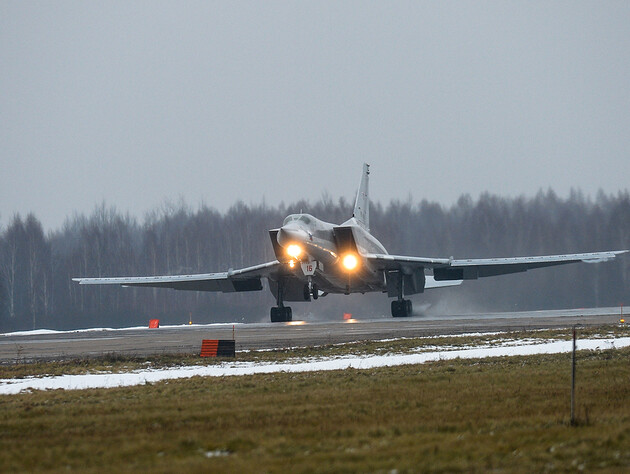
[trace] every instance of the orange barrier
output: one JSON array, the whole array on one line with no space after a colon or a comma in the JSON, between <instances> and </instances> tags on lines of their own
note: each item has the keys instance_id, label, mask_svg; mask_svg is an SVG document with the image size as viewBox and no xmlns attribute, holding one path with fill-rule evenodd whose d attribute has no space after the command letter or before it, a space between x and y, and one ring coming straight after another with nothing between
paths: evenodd
<instances>
[{"instance_id":1,"label":"orange barrier","mask_svg":"<svg viewBox=\"0 0 630 474\"><path fill-rule=\"evenodd\" d=\"M159 328L159 319L151 319L149 323L149 328Z\"/></svg>"},{"instance_id":2,"label":"orange barrier","mask_svg":"<svg viewBox=\"0 0 630 474\"><path fill-rule=\"evenodd\" d=\"M235 357L235 340L203 340L201 350L200 357Z\"/></svg>"}]
</instances>

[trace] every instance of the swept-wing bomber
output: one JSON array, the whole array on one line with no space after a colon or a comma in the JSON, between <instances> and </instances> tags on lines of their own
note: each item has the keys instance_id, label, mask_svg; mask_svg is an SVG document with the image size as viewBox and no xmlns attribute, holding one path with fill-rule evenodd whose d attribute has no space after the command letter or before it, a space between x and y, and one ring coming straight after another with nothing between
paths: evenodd
<instances>
[{"instance_id":1,"label":"swept-wing bomber","mask_svg":"<svg viewBox=\"0 0 630 474\"><path fill-rule=\"evenodd\" d=\"M292 321L292 310L284 303L290 301L310 301L329 294L341 294L381 292L395 298L391 303L392 317L406 317L412 314L412 303L406 296L422 293L428 289L459 285L462 281L578 262L597 263L613 259L627 250L562 255L479 259L432 258L389 254L381 243L369 231L369 164L364 164L352 218L339 225L324 222L308 214L294 214L287 216L281 227L268 231L277 260L250 267L218 273L166 276L97 278L73 278L82 285L99 284L112 284L134 287L156 287L183 290L225 292L240 292L263 290L262 280L266 278L270 290L276 299L276 306L270 309L271 322Z\"/></svg>"}]
</instances>

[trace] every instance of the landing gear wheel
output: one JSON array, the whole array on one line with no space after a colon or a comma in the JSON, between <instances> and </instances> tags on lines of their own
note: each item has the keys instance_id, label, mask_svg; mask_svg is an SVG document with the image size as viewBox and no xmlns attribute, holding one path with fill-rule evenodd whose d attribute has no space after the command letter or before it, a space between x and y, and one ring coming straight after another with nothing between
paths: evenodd
<instances>
[{"instance_id":1,"label":"landing gear wheel","mask_svg":"<svg viewBox=\"0 0 630 474\"><path fill-rule=\"evenodd\" d=\"M311 293L313 299L316 300L318 299L319 295L319 291L317 285L313 284L312 286Z\"/></svg>"},{"instance_id":2,"label":"landing gear wheel","mask_svg":"<svg viewBox=\"0 0 630 474\"><path fill-rule=\"evenodd\" d=\"M271 322L288 322L292 321L292 309L289 307L272 307L270 313Z\"/></svg>"},{"instance_id":3,"label":"landing gear wheel","mask_svg":"<svg viewBox=\"0 0 630 474\"><path fill-rule=\"evenodd\" d=\"M391 313L393 317L409 317L412 313L412 303L410 300L406 300L396 300L392 301L391 306Z\"/></svg>"}]
</instances>

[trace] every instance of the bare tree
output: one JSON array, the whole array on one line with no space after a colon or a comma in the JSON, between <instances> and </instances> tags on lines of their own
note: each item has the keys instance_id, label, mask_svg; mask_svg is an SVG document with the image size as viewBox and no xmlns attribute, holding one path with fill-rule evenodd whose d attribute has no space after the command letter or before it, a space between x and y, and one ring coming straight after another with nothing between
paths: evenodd
<instances>
[{"instance_id":1,"label":"bare tree","mask_svg":"<svg viewBox=\"0 0 630 474\"><path fill-rule=\"evenodd\" d=\"M24 249L25 233L24 224L19 214L13 217L13 219L4 233L1 244L0 251L0 272L2 276L6 293L6 307L9 320L15 320L21 312L22 306L22 297L24 290Z\"/></svg>"},{"instance_id":2,"label":"bare tree","mask_svg":"<svg viewBox=\"0 0 630 474\"><path fill-rule=\"evenodd\" d=\"M159 317L171 322L185 322L191 313L196 320L211 321L239 318L262 319L273 299L268 292L226 295L209 293L163 291L156 289L106 287L84 288L72 282L71 277L211 272L251 265L274 259L267 229L279 226L286 214L304 211L331 222L341 223L350 215L352 205L343 198L335 202L327 194L317 203L303 201L274 207L238 202L223 214L204 204L194 211L181 200L174 204L165 204L145 217L141 225L102 202L89 216L75 215L67 220L61 229L45 235L37 218L31 214L24 220L17 214L0 234L0 328L49 326L64 328L102 324L121 326L146 322L148 317ZM447 207L428 201L392 201L386 207L376 202L371 205L371 224L374 235L393 253L433 256L484 257L630 248L630 197L627 191L616 195L599 194L594 201L575 190L566 200L549 190L530 198L507 199L485 193L477 200L463 195L454 206ZM630 281L630 259L622 258L610 264L597 266L578 265L468 282L457 290L460 300L490 310L530 309L614 305L624 301ZM318 312L333 308L341 303L334 298L316 302ZM370 308L372 299L356 299L358 307ZM444 293L435 292L422 297L437 302Z\"/></svg>"}]
</instances>

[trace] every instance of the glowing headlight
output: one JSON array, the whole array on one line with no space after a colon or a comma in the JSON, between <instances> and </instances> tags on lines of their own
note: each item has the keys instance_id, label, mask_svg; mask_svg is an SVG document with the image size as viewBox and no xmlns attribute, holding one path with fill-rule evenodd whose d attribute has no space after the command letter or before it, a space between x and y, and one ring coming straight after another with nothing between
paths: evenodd
<instances>
[{"instance_id":1,"label":"glowing headlight","mask_svg":"<svg viewBox=\"0 0 630 474\"><path fill-rule=\"evenodd\" d=\"M296 259L301 255L302 251L301 247L296 244L292 244L287 247L287 254L292 257Z\"/></svg>"},{"instance_id":2,"label":"glowing headlight","mask_svg":"<svg viewBox=\"0 0 630 474\"><path fill-rule=\"evenodd\" d=\"M343 257L342 262L343 266L348 270L353 270L357 267L358 263L358 260L356 256L352 254L348 254Z\"/></svg>"}]
</instances>

